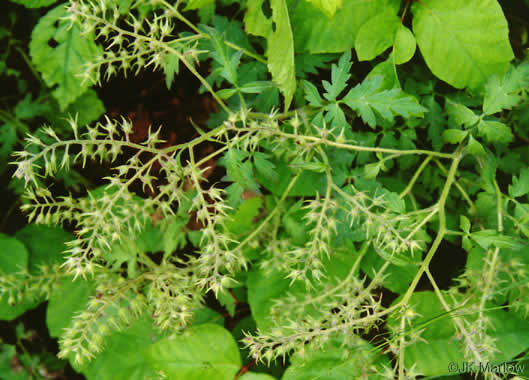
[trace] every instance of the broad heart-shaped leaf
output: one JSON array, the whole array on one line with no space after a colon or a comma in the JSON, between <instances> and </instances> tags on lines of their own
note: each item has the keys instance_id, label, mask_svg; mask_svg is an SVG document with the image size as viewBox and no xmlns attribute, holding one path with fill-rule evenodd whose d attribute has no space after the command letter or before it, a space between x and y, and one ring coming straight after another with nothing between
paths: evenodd
<instances>
[{"instance_id":1,"label":"broad heart-shaped leaf","mask_svg":"<svg viewBox=\"0 0 529 380\"><path fill-rule=\"evenodd\" d=\"M400 6L400 0L351 0L343 1L342 6L336 10L334 17L329 19L324 13L310 2L304 1L289 1L289 8L294 34L294 39L296 52L325 53L340 53L352 48L354 44L358 30L368 20L384 11L392 10L395 15L398 11Z\"/></svg>"},{"instance_id":2,"label":"broad heart-shaped leaf","mask_svg":"<svg viewBox=\"0 0 529 380\"><path fill-rule=\"evenodd\" d=\"M428 66L434 75L457 88L468 87L472 89L477 88L484 84L490 75L497 74L501 75L508 69L508 64L514 57L508 35L508 25L501 8L496 0L423 0L412 5L413 19L413 30L422 54Z\"/></svg>"},{"instance_id":3,"label":"broad heart-shaped leaf","mask_svg":"<svg viewBox=\"0 0 529 380\"><path fill-rule=\"evenodd\" d=\"M285 109L289 109L296 87L294 57L294 43L292 30L286 0L270 0L270 6L272 10L272 16L269 20L263 12L262 7L264 0L249 1L247 14L244 19L247 32L259 36L265 37L267 41L267 49L268 67L272 76L273 81L278 85L285 98Z\"/></svg>"},{"instance_id":4,"label":"broad heart-shaped leaf","mask_svg":"<svg viewBox=\"0 0 529 380\"><path fill-rule=\"evenodd\" d=\"M158 378L150 358L147 354L151 346L164 337L153 325L152 321L147 315L142 318L132 321L130 326L122 332L116 332L105 338L105 349L100 353L91 361L85 364L81 368L72 363L77 371L83 373L88 380L136 380L153 379Z\"/></svg>"},{"instance_id":5,"label":"broad heart-shaped leaf","mask_svg":"<svg viewBox=\"0 0 529 380\"><path fill-rule=\"evenodd\" d=\"M411 368L415 363L415 370L426 376L436 376L448 374L448 362L459 363L464 356L464 352L459 341L455 339L456 332L450 316L445 313L435 293L427 291L413 293L409 300L410 308L417 315L412 320L412 327L416 330L425 329L420 335L422 339L406 347L404 355L406 368ZM394 339L399 339L401 334L408 335L408 331L401 331L400 322L401 313L395 313L388 318L388 325ZM399 302L400 296L394 303Z\"/></svg>"},{"instance_id":6,"label":"broad heart-shaped leaf","mask_svg":"<svg viewBox=\"0 0 529 380\"><path fill-rule=\"evenodd\" d=\"M395 37L395 40L393 46L393 52L395 64L402 64L408 62L412 58L415 53L416 49L416 41L415 37L411 31L406 27L400 23L399 24Z\"/></svg>"},{"instance_id":7,"label":"broad heart-shaped leaf","mask_svg":"<svg viewBox=\"0 0 529 380\"><path fill-rule=\"evenodd\" d=\"M74 280L70 275L61 279L57 287L53 289L49 299L46 314L46 322L49 332L52 337L58 337L63 333L63 329L70 326L73 318L76 313L84 309L89 297L94 291L95 286L93 281L88 281L81 278Z\"/></svg>"},{"instance_id":8,"label":"broad heart-shaped leaf","mask_svg":"<svg viewBox=\"0 0 529 380\"><path fill-rule=\"evenodd\" d=\"M240 353L236 342L230 332L220 326L213 324L203 324L186 330L180 335L160 340L147 349L146 354L147 361L157 370L165 374L169 379L196 380L208 379L225 380L232 380L239 370L241 365Z\"/></svg>"},{"instance_id":9,"label":"broad heart-shaped leaf","mask_svg":"<svg viewBox=\"0 0 529 380\"><path fill-rule=\"evenodd\" d=\"M15 237L25 245L30 254L28 271L32 274L40 274L40 265L47 265L49 266L62 263L65 255L64 252L67 248L65 244L68 241L73 240L74 236L58 227L45 225L31 224L16 232Z\"/></svg>"},{"instance_id":10,"label":"broad heart-shaped leaf","mask_svg":"<svg viewBox=\"0 0 529 380\"><path fill-rule=\"evenodd\" d=\"M29 254L25 246L17 239L4 234L0 234L0 276L3 277L9 275L13 275L26 269L27 271ZM22 314L27 310L36 306L39 302L35 300L31 299L18 302L12 306L9 303L10 294L7 292L4 293L2 288L2 292L0 300L0 320L11 320Z\"/></svg>"},{"instance_id":11,"label":"broad heart-shaped leaf","mask_svg":"<svg viewBox=\"0 0 529 380\"><path fill-rule=\"evenodd\" d=\"M383 81L383 76L376 76L366 79L360 84L351 89L343 99L343 102L360 115L363 121L373 128L376 126L376 121L375 110L384 120L393 121L394 116L398 115L406 118L410 116L423 116L423 112L428 110L422 107L414 97L403 92L398 88L381 91L379 90Z\"/></svg>"},{"instance_id":12,"label":"broad heart-shaped leaf","mask_svg":"<svg viewBox=\"0 0 529 380\"><path fill-rule=\"evenodd\" d=\"M58 1L56 0L9 0L15 3L21 4L27 8L35 8L46 7Z\"/></svg>"},{"instance_id":13,"label":"broad heart-shaped leaf","mask_svg":"<svg viewBox=\"0 0 529 380\"><path fill-rule=\"evenodd\" d=\"M82 36L77 25L70 25L68 21L60 19L68 14L64 5L59 5L42 17L33 30L29 48L32 61L35 66L42 74L43 79L49 87L55 88L52 92L59 104L62 111L89 87L89 82L82 83L82 79L77 76L83 73L85 64L101 53L101 49L95 44L93 36ZM51 48L50 43L55 46Z\"/></svg>"},{"instance_id":14,"label":"broad heart-shaped leaf","mask_svg":"<svg viewBox=\"0 0 529 380\"><path fill-rule=\"evenodd\" d=\"M13 264L21 268L15 271L17 272L23 269L28 271L31 275L41 275L41 265L51 266L62 262L63 252L66 248L64 243L72 239L72 235L57 227L41 225L31 224L16 232L14 240L8 240L6 249L0 249L5 255L11 253L17 256L14 263L10 260L9 256L1 258L0 262L5 262L6 267L0 266L0 272L3 271L7 273L14 271ZM0 319L10 320L17 317L26 311L38 305L44 299L38 299L30 295L23 295L26 297L13 307L7 305L8 296L4 295L0 303ZM17 241L22 243L22 248L21 246L13 241Z\"/></svg>"},{"instance_id":15,"label":"broad heart-shaped leaf","mask_svg":"<svg viewBox=\"0 0 529 380\"><path fill-rule=\"evenodd\" d=\"M316 349L310 344L305 346L302 353L296 353L291 356L291 364L285 372L281 380L300 380L319 379L332 380L369 378L370 379L384 379L383 374L383 364L387 367L390 363L387 356L379 354L375 348L358 336L351 337L346 344L343 336L333 336L322 349Z\"/></svg>"},{"instance_id":16,"label":"broad heart-shaped leaf","mask_svg":"<svg viewBox=\"0 0 529 380\"><path fill-rule=\"evenodd\" d=\"M391 8L370 19L360 27L356 36L355 47L359 60L362 61L372 60L388 48L394 44L395 36L399 26L401 23L399 18Z\"/></svg>"},{"instance_id":17,"label":"broad heart-shaped leaf","mask_svg":"<svg viewBox=\"0 0 529 380\"><path fill-rule=\"evenodd\" d=\"M337 8L338 8L342 6L342 0L306 0L312 3L315 7L322 11L330 18L331 18L335 15Z\"/></svg>"}]
</instances>

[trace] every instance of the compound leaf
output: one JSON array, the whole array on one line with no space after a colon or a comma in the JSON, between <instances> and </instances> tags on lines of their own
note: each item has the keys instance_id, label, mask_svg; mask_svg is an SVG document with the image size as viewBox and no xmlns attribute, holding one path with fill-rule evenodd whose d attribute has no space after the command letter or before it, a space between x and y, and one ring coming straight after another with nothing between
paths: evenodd
<instances>
[{"instance_id":1,"label":"compound leaf","mask_svg":"<svg viewBox=\"0 0 529 380\"><path fill-rule=\"evenodd\" d=\"M349 91L343 99L344 103L359 114L363 121L374 129L376 122L375 110L383 119L390 121L397 115L407 117L414 115L421 116L426 109L420 105L414 97L403 92L398 87L390 90L379 91L383 80L383 76L376 76L366 79Z\"/></svg>"},{"instance_id":2,"label":"compound leaf","mask_svg":"<svg viewBox=\"0 0 529 380\"><path fill-rule=\"evenodd\" d=\"M343 54L338 63L338 66L334 64L332 65L331 74L331 84L327 81L322 82L324 89L325 87L326 92L324 96L327 100L332 101L336 100L337 96L346 88L347 82L351 75L349 74L351 67L351 54L349 50Z\"/></svg>"},{"instance_id":3,"label":"compound leaf","mask_svg":"<svg viewBox=\"0 0 529 380\"><path fill-rule=\"evenodd\" d=\"M490 142L508 143L512 141L513 137L511 130L506 124L496 121L489 121L481 120L478 124L478 130L480 135L483 136Z\"/></svg>"},{"instance_id":4,"label":"compound leaf","mask_svg":"<svg viewBox=\"0 0 529 380\"><path fill-rule=\"evenodd\" d=\"M511 66L506 74L501 78L495 75L490 78L485 86L485 93L483 107L484 114L490 115L501 111L504 109L510 109L518 104L521 99L518 93L521 89L529 87L529 63L527 62L518 66Z\"/></svg>"},{"instance_id":5,"label":"compound leaf","mask_svg":"<svg viewBox=\"0 0 529 380\"><path fill-rule=\"evenodd\" d=\"M509 186L509 195L514 198L522 196L529 193L529 168L525 168L520 174L520 176L518 177L513 176L512 181L512 185Z\"/></svg>"}]
</instances>

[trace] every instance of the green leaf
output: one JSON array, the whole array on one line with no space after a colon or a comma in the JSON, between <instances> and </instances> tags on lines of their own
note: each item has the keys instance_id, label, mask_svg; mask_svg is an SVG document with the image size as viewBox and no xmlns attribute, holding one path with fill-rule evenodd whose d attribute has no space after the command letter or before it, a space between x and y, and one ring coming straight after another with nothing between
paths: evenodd
<instances>
[{"instance_id":1,"label":"green leaf","mask_svg":"<svg viewBox=\"0 0 529 380\"><path fill-rule=\"evenodd\" d=\"M216 29L208 27L206 28L211 37L211 42L214 50L211 54L214 60L218 65L213 71L211 75L213 76L218 75L235 87L238 82L238 69L243 51L236 51L226 45L226 39L225 35L221 33Z\"/></svg>"},{"instance_id":2,"label":"green leaf","mask_svg":"<svg viewBox=\"0 0 529 380\"><path fill-rule=\"evenodd\" d=\"M258 192L259 186L253 177L252 166L251 162L246 159L248 153L237 149L229 149L226 153L222 161L226 167L227 173L233 180L241 185L245 189L250 189Z\"/></svg>"},{"instance_id":3,"label":"green leaf","mask_svg":"<svg viewBox=\"0 0 529 380\"><path fill-rule=\"evenodd\" d=\"M332 54L320 54L298 53L296 52L295 58L296 76L299 78L307 78L307 74L318 74L318 69L328 67L328 62L334 60L335 56Z\"/></svg>"},{"instance_id":4,"label":"green leaf","mask_svg":"<svg viewBox=\"0 0 529 380\"><path fill-rule=\"evenodd\" d=\"M464 232L469 233L470 231L471 225L469 220L466 216L462 215L460 217L460 227Z\"/></svg>"},{"instance_id":5,"label":"green leaf","mask_svg":"<svg viewBox=\"0 0 529 380\"><path fill-rule=\"evenodd\" d=\"M175 74L179 74L179 57L175 54L166 54L164 60L164 62L162 63L165 75L165 80L166 86L168 90L170 89L174 79Z\"/></svg>"},{"instance_id":6,"label":"green leaf","mask_svg":"<svg viewBox=\"0 0 529 380\"><path fill-rule=\"evenodd\" d=\"M359 61L372 60L388 48L394 44L396 34L398 29L401 24L400 19L392 9L389 9L372 18L362 25L358 31L355 41L355 47Z\"/></svg>"},{"instance_id":7,"label":"green leaf","mask_svg":"<svg viewBox=\"0 0 529 380\"><path fill-rule=\"evenodd\" d=\"M509 62L515 57L510 45L508 25L501 8L496 0L424 0L419 2L414 2L412 7L413 17L413 30L422 54L428 66L434 75L457 88L468 87L472 89L477 88L486 82L490 75L497 74L501 75L507 70Z\"/></svg>"},{"instance_id":8,"label":"green leaf","mask_svg":"<svg viewBox=\"0 0 529 380\"><path fill-rule=\"evenodd\" d=\"M342 0L306 0L311 3L317 8L322 11L330 18L332 18L335 14L337 9L341 7L342 5Z\"/></svg>"},{"instance_id":9,"label":"green leaf","mask_svg":"<svg viewBox=\"0 0 529 380\"><path fill-rule=\"evenodd\" d=\"M4 234L0 234L0 275L3 279L7 275L14 275L27 269L29 260L29 254L25 246L17 239ZM11 305L9 301L10 295L2 289L0 301L0 320L13 320L28 310L38 305L39 301L31 298L20 301L15 299L16 304Z\"/></svg>"},{"instance_id":10,"label":"green leaf","mask_svg":"<svg viewBox=\"0 0 529 380\"><path fill-rule=\"evenodd\" d=\"M513 176L512 181L512 185L509 185L509 195L514 198L521 197L529 193L529 168L525 168L525 169L521 171L520 176L518 177Z\"/></svg>"},{"instance_id":11,"label":"green leaf","mask_svg":"<svg viewBox=\"0 0 529 380\"><path fill-rule=\"evenodd\" d=\"M381 165L383 165L379 162L374 162L376 163L371 163L364 166L364 174L366 178L376 178L378 175L381 169Z\"/></svg>"},{"instance_id":12,"label":"green leaf","mask_svg":"<svg viewBox=\"0 0 529 380\"><path fill-rule=\"evenodd\" d=\"M146 358L157 371L162 371L168 378L176 380L201 380L207 378L222 380L232 380L239 370L241 365L239 350L235 341L231 334L225 328L212 324L203 324L186 330L183 334L160 340L147 349Z\"/></svg>"},{"instance_id":13,"label":"green leaf","mask_svg":"<svg viewBox=\"0 0 529 380\"><path fill-rule=\"evenodd\" d=\"M53 4L58 1L56 0L9 0L15 3L20 4L26 7L27 8L36 8L45 7Z\"/></svg>"},{"instance_id":14,"label":"green leaf","mask_svg":"<svg viewBox=\"0 0 529 380\"><path fill-rule=\"evenodd\" d=\"M286 275L273 268L270 273L256 265L248 274L247 280L248 294L248 302L252 311L252 315L259 329L265 330L274 326L274 322L270 317L270 311L275 302L275 300L288 297L290 294L301 299L307 296L307 289L303 283L299 282L295 282L290 287L290 280L284 277ZM351 245L346 249L335 250L332 257L329 259L325 258L322 260L324 265L323 270L328 275L328 280L323 284L315 284L315 295L326 287L335 286L339 281L344 279L352 269L357 253L353 246ZM326 311L322 308L315 305L307 309L311 316L317 316Z\"/></svg>"},{"instance_id":15,"label":"green leaf","mask_svg":"<svg viewBox=\"0 0 529 380\"><path fill-rule=\"evenodd\" d=\"M16 126L11 123L5 123L0 126L0 175L4 173L7 168L9 157L12 152L17 140L17 135Z\"/></svg>"},{"instance_id":16,"label":"green leaf","mask_svg":"<svg viewBox=\"0 0 529 380\"><path fill-rule=\"evenodd\" d=\"M94 293L94 286L93 282L79 278L75 280L70 275L61 279L56 288L53 289L49 299L46 311L46 322L49 332L52 337L59 337L63 334L63 329L69 327L72 323L74 315L85 309L90 295Z\"/></svg>"},{"instance_id":17,"label":"green leaf","mask_svg":"<svg viewBox=\"0 0 529 380\"><path fill-rule=\"evenodd\" d=\"M216 3L215 2L215 0L188 0L185 8L183 9L186 10L190 10L199 9L208 5Z\"/></svg>"},{"instance_id":18,"label":"green leaf","mask_svg":"<svg viewBox=\"0 0 529 380\"><path fill-rule=\"evenodd\" d=\"M228 99L230 98L237 93L237 89L231 88L229 89L224 89L217 91L217 95L222 99Z\"/></svg>"},{"instance_id":19,"label":"green leaf","mask_svg":"<svg viewBox=\"0 0 529 380\"><path fill-rule=\"evenodd\" d=\"M478 125L478 129L479 135L485 137L489 142L508 143L513 140L513 136L510 127L503 123L495 121L489 121L481 120Z\"/></svg>"},{"instance_id":20,"label":"green leaf","mask_svg":"<svg viewBox=\"0 0 529 380\"><path fill-rule=\"evenodd\" d=\"M366 254L362 260L361 265L361 269L364 273L368 273L372 279L374 273L379 272L382 267L387 267L384 271L387 277L384 278L384 287L398 294L402 294L407 290L415 275L418 267L421 263L421 259L420 255L408 255L405 261L389 254L378 252L370 245ZM362 230L361 237L362 242L365 238L365 234ZM389 266L386 265L389 261Z\"/></svg>"},{"instance_id":21,"label":"green leaf","mask_svg":"<svg viewBox=\"0 0 529 380\"><path fill-rule=\"evenodd\" d=\"M41 99L35 99L33 102L30 92L22 100L18 102L15 108L15 114L17 118L21 120L30 119L39 116L43 116L50 111L51 108L49 102L42 102Z\"/></svg>"},{"instance_id":22,"label":"green leaf","mask_svg":"<svg viewBox=\"0 0 529 380\"><path fill-rule=\"evenodd\" d=\"M441 132L445 122L443 109L441 107L437 102L434 95L429 95L423 98L423 104L428 110L424 117L424 122L428 127L427 133L430 140L435 150L440 151L442 147L443 143L441 136Z\"/></svg>"},{"instance_id":23,"label":"green leaf","mask_svg":"<svg viewBox=\"0 0 529 380\"><path fill-rule=\"evenodd\" d=\"M416 49L416 41L415 37L412 32L399 21L399 25L397 29L393 46L393 52L394 60L395 64L402 64L407 62L414 56Z\"/></svg>"},{"instance_id":24,"label":"green leaf","mask_svg":"<svg viewBox=\"0 0 529 380\"><path fill-rule=\"evenodd\" d=\"M384 200L387 204L388 209L396 213L400 214L404 214L406 209L405 205L405 201L396 193L392 192L388 192L384 194Z\"/></svg>"},{"instance_id":25,"label":"green leaf","mask_svg":"<svg viewBox=\"0 0 529 380\"><path fill-rule=\"evenodd\" d=\"M409 299L409 308L415 315L411 323L415 332L424 329L421 333L421 339L406 348L406 353L404 357L404 364L407 369L413 366L415 370L426 376L438 376L448 374L447 363L459 363L464 354L461 343L454 339L456 332L449 315L445 313L435 293L428 291L414 292ZM407 337L407 331L402 331L400 324L401 314L397 313L388 318L388 326L392 334L393 339L399 339L404 333ZM402 297L398 297L393 304L398 303Z\"/></svg>"},{"instance_id":26,"label":"green leaf","mask_svg":"<svg viewBox=\"0 0 529 380\"><path fill-rule=\"evenodd\" d=\"M236 305L234 297L227 291L226 290L222 290L218 295L217 299L221 305L225 307L231 317L234 317L235 313Z\"/></svg>"},{"instance_id":27,"label":"green leaf","mask_svg":"<svg viewBox=\"0 0 529 380\"><path fill-rule=\"evenodd\" d=\"M263 205L263 200L259 197L254 197L244 201L239 208L232 218L225 223L228 230L236 235L251 231L254 227L253 219L259 214L259 211Z\"/></svg>"},{"instance_id":28,"label":"green leaf","mask_svg":"<svg viewBox=\"0 0 529 380\"><path fill-rule=\"evenodd\" d=\"M318 107L322 107L323 105L322 100L317 89L311 82L307 81L303 81L305 93L305 99L308 101L311 106Z\"/></svg>"},{"instance_id":29,"label":"green leaf","mask_svg":"<svg viewBox=\"0 0 529 380\"><path fill-rule=\"evenodd\" d=\"M318 348L311 344L307 344L303 349L291 356L291 363L283 375L282 380L298 380L321 379L331 380L350 379L362 379L366 373L369 373L369 379L383 380L383 364L387 366L390 364L386 355L379 356L376 349L358 336L354 336L347 340L342 336L332 336L323 348Z\"/></svg>"},{"instance_id":30,"label":"green leaf","mask_svg":"<svg viewBox=\"0 0 529 380\"><path fill-rule=\"evenodd\" d=\"M83 83L79 77L84 71L84 64L102 52L101 48L96 45L94 36L82 36L79 28L76 24L70 25L70 21L60 19L68 14L64 5L59 5L42 17L33 30L29 48L32 61L36 68L40 71L45 82L50 87L55 88L52 93L58 102L61 110L65 110L67 106L80 97L89 86L88 82ZM54 47L49 46L50 41L58 45Z\"/></svg>"},{"instance_id":31,"label":"green leaf","mask_svg":"<svg viewBox=\"0 0 529 380\"><path fill-rule=\"evenodd\" d=\"M467 149L469 153L475 156L485 156L486 152L481 144L471 135L470 134L469 139L467 146Z\"/></svg>"},{"instance_id":32,"label":"green leaf","mask_svg":"<svg viewBox=\"0 0 529 380\"><path fill-rule=\"evenodd\" d=\"M507 312L503 310L489 310L486 314L491 323L491 327L487 332L495 342L495 346L498 350L494 358L494 363L501 363L511 360L529 348L529 323L527 319L522 319L513 312ZM489 363L489 368L493 367L493 363Z\"/></svg>"},{"instance_id":33,"label":"green leaf","mask_svg":"<svg viewBox=\"0 0 529 380\"><path fill-rule=\"evenodd\" d=\"M130 325L122 332L116 332L105 338L105 349L100 353L91 361L81 367L76 369L84 374L88 380L141 380L158 378L157 373L148 354L152 345L156 345L166 335L161 333L153 326L153 322L147 315L142 318L132 321Z\"/></svg>"},{"instance_id":34,"label":"green leaf","mask_svg":"<svg viewBox=\"0 0 529 380\"><path fill-rule=\"evenodd\" d=\"M523 89L529 87L529 62L525 62L518 66L511 66L505 75L500 79L497 75L491 76L485 86L485 93L483 105L483 112L488 115L492 115L505 109L510 109L517 105L520 102L521 98L518 92Z\"/></svg>"},{"instance_id":35,"label":"green leaf","mask_svg":"<svg viewBox=\"0 0 529 380\"><path fill-rule=\"evenodd\" d=\"M326 91L324 95L325 98L330 101L334 101L345 88L347 86L347 82L350 77L351 61L351 53L352 52L348 51L342 55L339 61L337 66L333 63L331 70L331 84L327 81L322 82L323 86Z\"/></svg>"},{"instance_id":36,"label":"green leaf","mask_svg":"<svg viewBox=\"0 0 529 380\"><path fill-rule=\"evenodd\" d=\"M367 78L360 84L351 89L343 99L343 102L359 114L363 121L373 128L376 126L375 110L385 120L392 122L395 116L398 115L407 118L411 116L422 116L426 109L420 105L414 97L403 92L399 88L381 91L379 90L383 80L382 76L375 76L371 78Z\"/></svg>"},{"instance_id":37,"label":"green leaf","mask_svg":"<svg viewBox=\"0 0 529 380\"><path fill-rule=\"evenodd\" d=\"M314 161L305 161L301 159L298 160L289 164L290 168L305 170L317 173L323 173L327 170L329 169L329 165L327 165L323 163L316 160Z\"/></svg>"},{"instance_id":38,"label":"green leaf","mask_svg":"<svg viewBox=\"0 0 529 380\"><path fill-rule=\"evenodd\" d=\"M483 111L487 116L501 111L504 109L510 109L515 106L520 102L520 96L514 93L508 91L508 89L503 86L498 76L492 76L488 81L485 87L485 96L483 106Z\"/></svg>"},{"instance_id":39,"label":"green leaf","mask_svg":"<svg viewBox=\"0 0 529 380\"><path fill-rule=\"evenodd\" d=\"M469 133L470 132L456 129L448 129L443 132L442 136L445 141L451 144L457 144L464 140L465 138Z\"/></svg>"},{"instance_id":40,"label":"green leaf","mask_svg":"<svg viewBox=\"0 0 529 380\"><path fill-rule=\"evenodd\" d=\"M294 37L296 53L300 52L321 53L341 53L353 48L357 33L361 26L370 19L385 11L392 10L396 15L400 6L400 0L348 0L343 2L342 7L336 10L333 18L329 19L323 12L308 1L302 1L292 2L290 11L293 30L295 30Z\"/></svg>"},{"instance_id":41,"label":"green leaf","mask_svg":"<svg viewBox=\"0 0 529 380\"><path fill-rule=\"evenodd\" d=\"M73 235L56 226L30 224L18 231L15 235L17 239L24 243L30 254L28 271L32 274L40 274L40 265L46 265L51 266L55 264L59 264L63 262L65 256L64 252L67 248L65 244L67 242L73 240Z\"/></svg>"},{"instance_id":42,"label":"green leaf","mask_svg":"<svg viewBox=\"0 0 529 380\"><path fill-rule=\"evenodd\" d=\"M492 246L499 248L514 249L519 249L524 246L513 237L500 234L498 231L492 230L482 230L470 234L470 237L479 244L482 248L486 250Z\"/></svg>"},{"instance_id":43,"label":"green leaf","mask_svg":"<svg viewBox=\"0 0 529 380\"><path fill-rule=\"evenodd\" d=\"M465 106L461 104L453 102L447 99L445 106L445 109L447 113L454 121L457 125L469 127L473 125L478 122L479 118L472 110Z\"/></svg>"},{"instance_id":44,"label":"green leaf","mask_svg":"<svg viewBox=\"0 0 529 380\"><path fill-rule=\"evenodd\" d=\"M336 130L340 130L344 129L347 130L348 123L347 123L345 115L338 103L333 102L329 104L324 108L326 112L325 117L326 122L330 124L332 128L336 128Z\"/></svg>"},{"instance_id":45,"label":"green leaf","mask_svg":"<svg viewBox=\"0 0 529 380\"><path fill-rule=\"evenodd\" d=\"M383 80L379 90L390 90L394 88L401 88L396 72L396 68L395 63L393 58L394 54L392 52L386 60L377 64L367 75L366 79L372 78L376 76L382 76Z\"/></svg>"},{"instance_id":46,"label":"green leaf","mask_svg":"<svg viewBox=\"0 0 529 380\"><path fill-rule=\"evenodd\" d=\"M256 94L258 94L270 87L274 86L271 82L267 81L252 81L254 82L250 82L246 83L240 87L240 91L243 93Z\"/></svg>"},{"instance_id":47,"label":"green leaf","mask_svg":"<svg viewBox=\"0 0 529 380\"><path fill-rule=\"evenodd\" d=\"M246 372L246 373L242 375L239 379L242 380L275 380L275 378L265 373Z\"/></svg>"},{"instance_id":48,"label":"green leaf","mask_svg":"<svg viewBox=\"0 0 529 380\"><path fill-rule=\"evenodd\" d=\"M267 41L267 47L268 67L274 81L279 87L285 98L285 109L289 109L296 87L294 57L294 42L286 0L269 0L272 11L272 16L270 20L265 16L262 10L263 0L256 0L248 4L248 10L244 20L247 32L259 36L265 37Z\"/></svg>"},{"instance_id":49,"label":"green leaf","mask_svg":"<svg viewBox=\"0 0 529 380\"><path fill-rule=\"evenodd\" d=\"M162 248L166 256L170 255L176 250L184 247L187 243L185 228L186 225L189 220L189 216L187 213L185 216L179 217L168 217L166 216L162 222L162 228L161 228L163 236L162 239Z\"/></svg>"},{"instance_id":50,"label":"green leaf","mask_svg":"<svg viewBox=\"0 0 529 380\"><path fill-rule=\"evenodd\" d=\"M257 172L263 176L266 180L273 183L277 183L279 179L276 170L276 165L267 159L270 157L264 153L255 151L253 154L253 163Z\"/></svg>"},{"instance_id":51,"label":"green leaf","mask_svg":"<svg viewBox=\"0 0 529 380\"><path fill-rule=\"evenodd\" d=\"M77 120L79 125L86 125L100 118L105 112L105 108L103 102L99 98L94 90L88 89L79 97L72 103L68 107L66 111L69 114L74 117L77 115Z\"/></svg>"}]
</instances>

